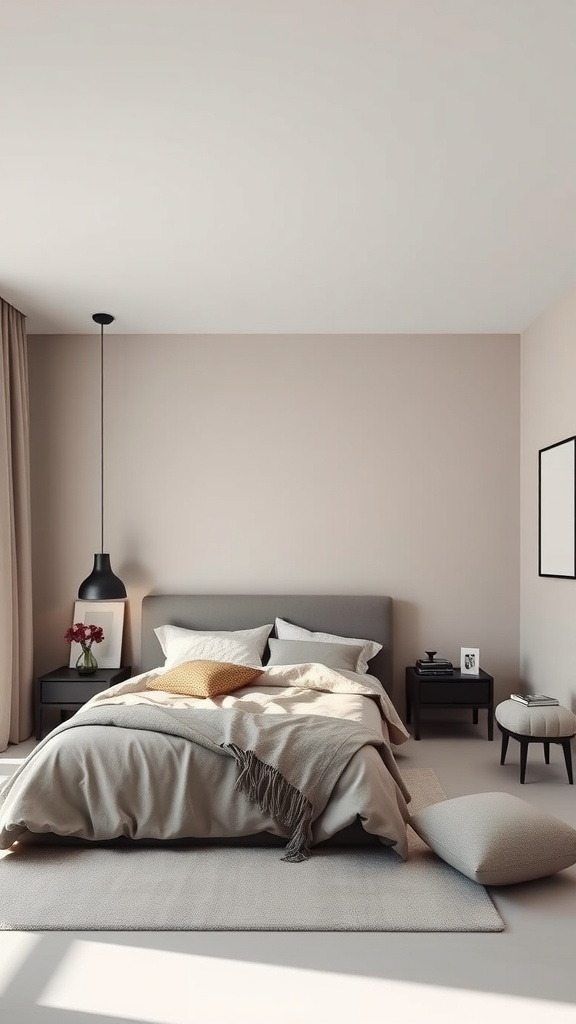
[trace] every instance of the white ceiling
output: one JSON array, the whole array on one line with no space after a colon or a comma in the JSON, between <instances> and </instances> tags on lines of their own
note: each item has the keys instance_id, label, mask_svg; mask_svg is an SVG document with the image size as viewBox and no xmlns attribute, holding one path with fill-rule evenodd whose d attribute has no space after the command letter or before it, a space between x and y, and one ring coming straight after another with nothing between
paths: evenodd
<instances>
[{"instance_id":1,"label":"white ceiling","mask_svg":"<svg viewBox=\"0 0 576 1024\"><path fill-rule=\"evenodd\" d=\"M369 332L518 332L576 280L576 0L0 0L0 294L27 314L29 333L92 332L91 312L103 309L116 315L115 331L124 333Z\"/></svg>"}]
</instances>

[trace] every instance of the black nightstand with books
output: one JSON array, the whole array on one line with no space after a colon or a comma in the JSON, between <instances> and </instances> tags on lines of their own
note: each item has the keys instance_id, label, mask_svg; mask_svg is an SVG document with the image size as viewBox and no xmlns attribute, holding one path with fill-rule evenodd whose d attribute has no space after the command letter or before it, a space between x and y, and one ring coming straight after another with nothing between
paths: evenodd
<instances>
[{"instance_id":1,"label":"black nightstand with books","mask_svg":"<svg viewBox=\"0 0 576 1024\"><path fill-rule=\"evenodd\" d=\"M48 708L60 712L60 721L67 717L66 713L74 713L96 694L130 677L131 667L108 669L99 668L96 673L88 676L80 674L76 669L63 666L53 671L39 676L36 681L35 694L35 732L37 741L42 738L44 713Z\"/></svg>"},{"instance_id":2,"label":"black nightstand with books","mask_svg":"<svg viewBox=\"0 0 576 1024\"><path fill-rule=\"evenodd\" d=\"M448 674L423 675L418 673L414 666L408 666L405 671L406 695L406 715L408 725L414 713L414 739L420 740L421 711L431 707L460 708L473 710L473 724L478 724L478 709L486 709L488 739L493 741L493 720L494 704L493 689L494 677L481 669L478 674L466 674L455 668Z\"/></svg>"}]
</instances>

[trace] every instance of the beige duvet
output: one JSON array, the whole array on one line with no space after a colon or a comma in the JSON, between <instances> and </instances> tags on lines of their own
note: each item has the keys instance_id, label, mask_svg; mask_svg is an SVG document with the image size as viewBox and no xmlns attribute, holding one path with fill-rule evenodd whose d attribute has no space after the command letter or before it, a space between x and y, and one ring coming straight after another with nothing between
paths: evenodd
<instances>
[{"instance_id":1,"label":"beige duvet","mask_svg":"<svg viewBox=\"0 0 576 1024\"><path fill-rule=\"evenodd\" d=\"M264 832L285 836L287 832L234 787L239 772L235 762L180 737L139 729L87 725L47 736L0 794L0 848L8 848L23 832L48 833L99 841L124 836L134 839L162 839L239 837ZM313 841L319 843L360 818L362 826L405 859L407 855L406 830L408 797L389 744L399 744L409 737L393 706L378 681L369 676L336 672L316 664L286 667L278 665L264 672L255 683L232 694L211 699L192 698L146 688L146 682L162 676L162 668L130 679L94 697L75 717L103 704L150 705L181 709L237 708L250 714L297 715L320 716L355 722L388 741L379 749L366 743L350 759L335 785L327 804L313 823Z\"/></svg>"}]
</instances>

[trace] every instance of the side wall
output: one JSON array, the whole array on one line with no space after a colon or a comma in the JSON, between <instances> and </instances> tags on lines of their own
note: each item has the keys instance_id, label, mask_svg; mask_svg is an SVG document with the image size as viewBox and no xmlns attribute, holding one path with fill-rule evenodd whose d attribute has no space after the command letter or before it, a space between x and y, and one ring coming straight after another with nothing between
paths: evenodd
<instances>
[{"instance_id":1,"label":"side wall","mask_svg":"<svg viewBox=\"0 0 576 1024\"><path fill-rule=\"evenodd\" d=\"M538 450L576 433L576 289L572 289L540 317L522 335L521 348L521 672L530 690L550 692L576 712L576 661L574 655L576 628L576 581L538 577Z\"/></svg>"},{"instance_id":2,"label":"side wall","mask_svg":"<svg viewBox=\"0 0 576 1024\"><path fill-rule=\"evenodd\" d=\"M460 646L480 647L482 664L496 675L502 694L517 684L519 637L519 338L515 336L164 336L106 336L106 387L105 436L105 545L130 594L125 657L138 666L140 600L146 592L385 593L395 600L395 686L400 705L404 667L429 647L458 660ZM44 671L67 659L61 635L71 620L74 596L99 547L99 338L95 336L30 337L36 668Z\"/></svg>"}]
</instances>

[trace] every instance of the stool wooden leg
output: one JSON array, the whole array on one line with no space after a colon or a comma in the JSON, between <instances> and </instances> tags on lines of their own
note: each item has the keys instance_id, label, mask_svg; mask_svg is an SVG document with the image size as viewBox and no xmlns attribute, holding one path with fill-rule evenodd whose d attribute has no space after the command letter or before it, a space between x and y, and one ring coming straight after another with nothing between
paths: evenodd
<instances>
[{"instance_id":1,"label":"stool wooden leg","mask_svg":"<svg viewBox=\"0 0 576 1024\"><path fill-rule=\"evenodd\" d=\"M502 732L502 739L501 752L500 765L505 765L505 759L509 741L509 734L505 732Z\"/></svg>"},{"instance_id":2,"label":"stool wooden leg","mask_svg":"<svg viewBox=\"0 0 576 1024\"><path fill-rule=\"evenodd\" d=\"M543 742L545 762L546 764L550 764L550 743L546 741Z\"/></svg>"},{"instance_id":3,"label":"stool wooden leg","mask_svg":"<svg viewBox=\"0 0 576 1024\"><path fill-rule=\"evenodd\" d=\"M526 771L527 758L528 744L528 740L524 739L520 739L520 780L521 784L524 784Z\"/></svg>"},{"instance_id":4,"label":"stool wooden leg","mask_svg":"<svg viewBox=\"0 0 576 1024\"><path fill-rule=\"evenodd\" d=\"M568 777L569 783L573 784L572 760L571 755L570 738L562 740L562 744Z\"/></svg>"},{"instance_id":5,"label":"stool wooden leg","mask_svg":"<svg viewBox=\"0 0 576 1024\"><path fill-rule=\"evenodd\" d=\"M478 723L478 709L474 707L473 712L473 724L477 725Z\"/></svg>"}]
</instances>

